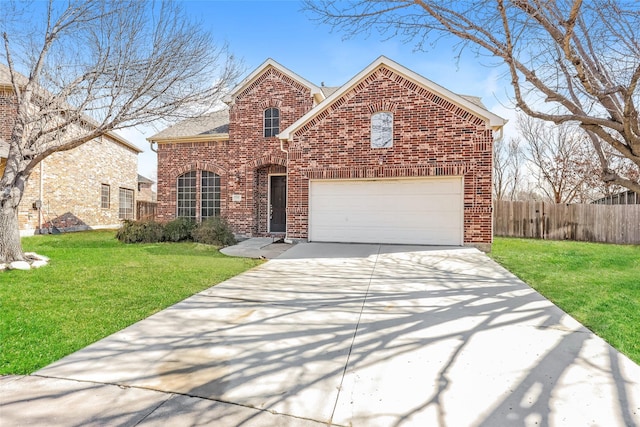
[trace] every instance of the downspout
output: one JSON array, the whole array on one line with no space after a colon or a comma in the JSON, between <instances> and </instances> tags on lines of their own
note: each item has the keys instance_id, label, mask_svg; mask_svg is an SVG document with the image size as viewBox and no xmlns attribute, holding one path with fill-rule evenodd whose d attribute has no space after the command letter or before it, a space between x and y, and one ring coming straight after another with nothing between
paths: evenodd
<instances>
[{"instance_id":1,"label":"downspout","mask_svg":"<svg viewBox=\"0 0 640 427\"><path fill-rule=\"evenodd\" d=\"M284 147L284 139L280 139L280 150L286 154L286 187L285 192L286 196L286 204L285 208L286 216L288 215L289 195L288 189L289 185L289 180L288 176L289 170L289 152ZM287 238L288 234L289 221L287 219L286 224L285 235L284 242L290 244L292 243L291 239Z\"/></svg>"}]
</instances>

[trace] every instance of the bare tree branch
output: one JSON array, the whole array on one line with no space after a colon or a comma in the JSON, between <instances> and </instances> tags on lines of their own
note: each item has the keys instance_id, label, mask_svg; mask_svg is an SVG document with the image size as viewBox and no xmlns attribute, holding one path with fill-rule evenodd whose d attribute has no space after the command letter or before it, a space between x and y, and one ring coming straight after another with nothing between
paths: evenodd
<instances>
[{"instance_id":1,"label":"bare tree branch","mask_svg":"<svg viewBox=\"0 0 640 427\"><path fill-rule=\"evenodd\" d=\"M638 189L637 172L640 168L640 124L637 109L640 96L640 10L634 2L614 0L570 0L556 1L534 0L459 0L454 2L439 0L305 0L305 7L317 20L344 32L347 36L376 30L389 37L400 37L403 41L415 43L417 50L425 50L441 38L450 36L461 40L460 49L469 48L479 53L499 58L510 75L515 105L529 116L558 124L574 123L580 126L601 144L605 144L627 159L636 169L611 170L615 165L601 170L601 177L633 189Z\"/></svg>"},{"instance_id":2,"label":"bare tree branch","mask_svg":"<svg viewBox=\"0 0 640 427\"><path fill-rule=\"evenodd\" d=\"M63 2L49 0L47 4L30 5L17 2L9 4L12 13L0 17L0 33L4 42L0 57L0 80L11 83L17 114L11 130L9 154L0 184L0 262L22 258L17 221L12 221L24 190L24 185L32 170L44 159L53 153L73 149L91 140L116 130L156 121L196 116L211 110L242 71L225 43L216 44L208 33L187 17L177 1L152 1L70 0Z\"/></svg>"}]
</instances>

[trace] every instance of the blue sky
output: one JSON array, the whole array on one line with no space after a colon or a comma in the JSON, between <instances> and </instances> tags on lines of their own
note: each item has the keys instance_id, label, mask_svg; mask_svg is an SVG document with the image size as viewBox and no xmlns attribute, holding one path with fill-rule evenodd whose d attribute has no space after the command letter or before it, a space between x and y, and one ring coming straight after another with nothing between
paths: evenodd
<instances>
[{"instance_id":1,"label":"blue sky","mask_svg":"<svg viewBox=\"0 0 640 427\"><path fill-rule=\"evenodd\" d=\"M330 27L318 24L310 19L308 12L302 12L300 2L293 0L224 1L220 0L181 0L185 10L201 22L217 41L228 43L233 54L242 60L248 74L270 57L302 77L318 85L339 86L345 83L378 57L384 55L410 69L456 93L480 96L489 110L511 121L505 129L508 134L514 112L508 107L509 82L502 75L503 69L488 66L492 61L485 57L477 57L469 52L456 59L455 40L440 40L434 49L427 52L415 52L413 44L397 39L386 40L374 31L369 37L361 36L351 39L344 39L344 34L333 32ZM139 173L155 180L157 164L155 154L151 152L145 138L155 133L154 129L133 129L119 132L146 152L139 155Z\"/></svg>"}]
</instances>

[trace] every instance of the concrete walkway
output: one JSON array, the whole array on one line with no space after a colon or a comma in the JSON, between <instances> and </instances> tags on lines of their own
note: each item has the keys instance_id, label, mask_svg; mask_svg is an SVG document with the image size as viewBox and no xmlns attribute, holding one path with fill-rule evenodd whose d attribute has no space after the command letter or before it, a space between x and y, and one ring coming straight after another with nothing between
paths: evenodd
<instances>
[{"instance_id":1,"label":"concrete walkway","mask_svg":"<svg viewBox=\"0 0 640 427\"><path fill-rule=\"evenodd\" d=\"M282 243L276 243L280 240L270 237L259 237L244 240L235 245L223 248L220 250L223 254L231 256L250 258L255 258L272 259L277 257L287 250L291 248L292 244Z\"/></svg>"},{"instance_id":2,"label":"concrete walkway","mask_svg":"<svg viewBox=\"0 0 640 427\"><path fill-rule=\"evenodd\" d=\"M640 368L476 249L360 245L298 244L269 262L207 290L26 377L7 377L0 379L0 417L3 427L22 425L72 426L98 425L187 426L522 426L640 426Z\"/></svg>"}]
</instances>

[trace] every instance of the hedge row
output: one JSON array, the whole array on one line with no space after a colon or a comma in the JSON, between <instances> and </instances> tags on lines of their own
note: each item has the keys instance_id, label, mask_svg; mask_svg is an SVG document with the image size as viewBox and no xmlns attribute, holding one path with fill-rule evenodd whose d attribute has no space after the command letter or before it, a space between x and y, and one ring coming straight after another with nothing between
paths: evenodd
<instances>
[{"instance_id":1,"label":"hedge row","mask_svg":"<svg viewBox=\"0 0 640 427\"><path fill-rule=\"evenodd\" d=\"M116 238L120 241L126 243L155 243L165 241L170 242L189 241L220 246L228 246L236 243L235 238L227 222L222 217L212 217L199 224L189 219L183 218L179 218L164 224L152 221L139 221L125 220L122 226L116 234Z\"/></svg>"}]
</instances>

